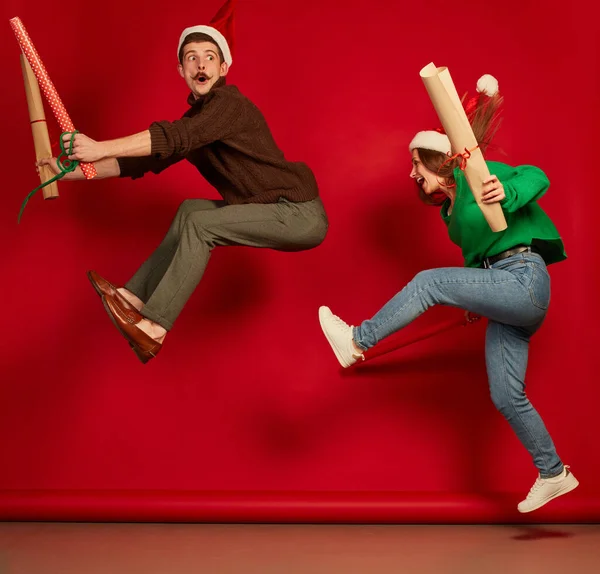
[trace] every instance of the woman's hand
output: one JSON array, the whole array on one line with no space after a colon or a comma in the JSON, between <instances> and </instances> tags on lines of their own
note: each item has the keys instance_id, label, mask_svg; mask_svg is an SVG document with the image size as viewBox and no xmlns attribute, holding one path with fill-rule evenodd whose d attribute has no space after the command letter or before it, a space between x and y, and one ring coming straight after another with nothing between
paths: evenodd
<instances>
[{"instance_id":1,"label":"woman's hand","mask_svg":"<svg viewBox=\"0 0 600 574\"><path fill-rule=\"evenodd\" d=\"M66 133L62 138L65 150L68 152L69 150L71 139L73 139L73 147L71 155L68 155L68 159L88 163L98 161L106 157L103 142L97 142L86 136L84 134L78 133L73 136L71 133Z\"/></svg>"},{"instance_id":2,"label":"woman's hand","mask_svg":"<svg viewBox=\"0 0 600 574\"><path fill-rule=\"evenodd\" d=\"M500 202L506 197L503 185L502 184L495 175L492 175L483 181L482 194L482 202L485 204L490 204Z\"/></svg>"},{"instance_id":3,"label":"woman's hand","mask_svg":"<svg viewBox=\"0 0 600 574\"><path fill-rule=\"evenodd\" d=\"M466 312L465 310L465 320L469 323L473 323L480 320L482 317L467 310Z\"/></svg>"}]
</instances>

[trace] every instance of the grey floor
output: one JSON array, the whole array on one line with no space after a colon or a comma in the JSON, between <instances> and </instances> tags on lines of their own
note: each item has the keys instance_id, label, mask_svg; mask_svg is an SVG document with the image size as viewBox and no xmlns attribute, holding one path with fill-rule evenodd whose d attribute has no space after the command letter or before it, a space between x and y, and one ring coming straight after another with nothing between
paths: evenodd
<instances>
[{"instance_id":1,"label":"grey floor","mask_svg":"<svg viewBox=\"0 0 600 574\"><path fill-rule=\"evenodd\" d=\"M395 574L404 573L553 574L600 574L600 525L496 526L416 526L254 525L150 524L18 523L0 523L0 574L235 574L305 573L310 574Z\"/></svg>"}]
</instances>

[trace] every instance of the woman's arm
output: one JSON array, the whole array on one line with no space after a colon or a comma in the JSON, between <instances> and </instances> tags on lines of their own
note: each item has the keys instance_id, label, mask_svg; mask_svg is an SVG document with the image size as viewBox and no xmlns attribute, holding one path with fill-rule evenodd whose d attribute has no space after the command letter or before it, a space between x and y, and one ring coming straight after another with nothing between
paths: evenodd
<instances>
[{"instance_id":1,"label":"woman's arm","mask_svg":"<svg viewBox=\"0 0 600 574\"><path fill-rule=\"evenodd\" d=\"M549 181L543 171L534 166L526 165L512 168L510 172L503 172L500 178L493 174L483 182L482 193L482 202L487 205L499 202L504 211L508 213L514 212L531 202L540 198L549 188Z\"/></svg>"}]
</instances>

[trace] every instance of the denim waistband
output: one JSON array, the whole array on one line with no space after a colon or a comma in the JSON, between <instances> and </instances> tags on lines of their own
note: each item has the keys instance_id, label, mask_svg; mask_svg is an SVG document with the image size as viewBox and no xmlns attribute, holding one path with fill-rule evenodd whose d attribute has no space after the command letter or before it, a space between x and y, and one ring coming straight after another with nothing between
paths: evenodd
<instances>
[{"instance_id":1,"label":"denim waistband","mask_svg":"<svg viewBox=\"0 0 600 574\"><path fill-rule=\"evenodd\" d=\"M485 268L491 268L494 264L519 254L526 253L533 253L541 257L538 249L534 247L525 245L520 245L513 248L504 251L496 255L491 257L487 257L482 260L480 267Z\"/></svg>"}]
</instances>

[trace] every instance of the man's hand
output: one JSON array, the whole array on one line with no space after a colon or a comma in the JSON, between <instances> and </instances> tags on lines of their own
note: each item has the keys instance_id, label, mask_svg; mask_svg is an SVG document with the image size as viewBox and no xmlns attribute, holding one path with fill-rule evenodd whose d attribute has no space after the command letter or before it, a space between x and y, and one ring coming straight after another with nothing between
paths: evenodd
<instances>
[{"instance_id":1,"label":"man's hand","mask_svg":"<svg viewBox=\"0 0 600 574\"><path fill-rule=\"evenodd\" d=\"M40 172L40 167L44 166L48 166L48 168L52 171L53 175L58 175L61 171L57 164L57 158L51 157L53 158L43 158L36 162L36 170L39 176Z\"/></svg>"},{"instance_id":2,"label":"man's hand","mask_svg":"<svg viewBox=\"0 0 600 574\"><path fill-rule=\"evenodd\" d=\"M40 166L47 166L51 171L54 176L62 173L57 164L57 158L43 158L36 162L36 169L39 176L40 172ZM83 175L78 165L75 171L71 172L67 172L61 179L63 181L82 179Z\"/></svg>"},{"instance_id":3,"label":"man's hand","mask_svg":"<svg viewBox=\"0 0 600 574\"><path fill-rule=\"evenodd\" d=\"M120 176L120 168L116 158L107 158L97 161L95 164L97 175L94 180ZM61 171L57 165L57 158L43 158L36 162L36 167L39 175L39 170L40 166L48 166L54 175L58 175ZM75 170L71 172L67 172L61 179L61 181L73 181L86 179L81 169L81 166L77 166Z\"/></svg>"},{"instance_id":4,"label":"man's hand","mask_svg":"<svg viewBox=\"0 0 600 574\"><path fill-rule=\"evenodd\" d=\"M482 194L482 202L485 204L490 204L500 202L506 197L503 185L502 184L495 175L491 175L490 177L483 181Z\"/></svg>"},{"instance_id":5,"label":"man's hand","mask_svg":"<svg viewBox=\"0 0 600 574\"><path fill-rule=\"evenodd\" d=\"M68 159L88 163L99 161L107 156L103 142L98 142L80 133L73 135L69 133L68 134L64 134L62 138L65 149L68 153L71 140L73 137L73 145L72 154L68 155Z\"/></svg>"}]
</instances>

